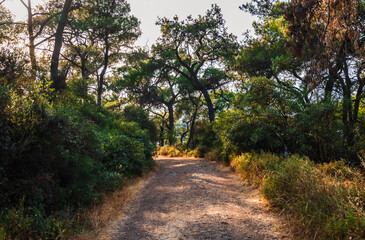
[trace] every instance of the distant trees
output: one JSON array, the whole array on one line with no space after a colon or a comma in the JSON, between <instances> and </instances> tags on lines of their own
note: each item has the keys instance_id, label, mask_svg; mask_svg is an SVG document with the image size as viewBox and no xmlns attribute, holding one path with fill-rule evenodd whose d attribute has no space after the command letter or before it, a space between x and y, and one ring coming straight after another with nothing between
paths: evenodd
<instances>
[{"instance_id":1,"label":"distant trees","mask_svg":"<svg viewBox=\"0 0 365 240\"><path fill-rule=\"evenodd\" d=\"M201 107L199 95L203 97L205 106L208 110L208 118L210 122L214 122L216 112L220 107L220 100L225 98L225 86L233 80L227 69L228 63L238 51L238 44L235 36L229 34L224 26L225 22L218 6L214 5L205 15L194 19L190 16L185 20L181 21L176 17L172 20L165 18L159 19L157 23L161 28L161 36L153 46L150 55L134 63L129 67L121 68L120 72L123 76L116 85L125 90L142 105L160 108L166 108L166 114L155 113L162 119L168 116L168 123L161 125L161 134L163 126L167 127L170 146L175 143L175 105L184 101L187 105L194 104L195 108L183 107L193 111L192 115L186 111L180 118L190 119L185 124L187 132L182 133L181 140L189 131L188 146L194 135L195 126L198 111Z\"/></svg>"},{"instance_id":2,"label":"distant trees","mask_svg":"<svg viewBox=\"0 0 365 240\"><path fill-rule=\"evenodd\" d=\"M144 106L155 108L160 108L162 107L167 109L168 117L168 124L163 124L169 129L168 137L170 145L173 145L175 141L174 130L175 132L175 119L174 117L175 105L179 100L183 88L180 84L179 78L179 74L170 69L165 68L164 66L147 59L148 60L143 60L130 67L125 67L120 69L120 73L123 73L123 78L119 84L119 88L126 90L130 99L135 101ZM165 117L158 113L153 112L163 118Z\"/></svg>"},{"instance_id":3,"label":"distant trees","mask_svg":"<svg viewBox=\"0 0 365 240\"><path fill-rule=\"evenodd\" d=\"M194 89L202 93L208 109L209 120L212 124L215 118L215 107L210 95L211 91L220 88L228 82L228 76L224 72L227 60L235 55L238 49L238 44L235 36L227 32L221 10L217 5L213 5L211 9L207 11L205 16L199 16L194 20L190 15L185 21L180 21L176 15L172 20L165 18L159 19L157 23L161 28L161 36L153 47L152 50L154 60L162 64L167 68L174 70L182 76L186 78Z\"/></svg>"}]
</instances>

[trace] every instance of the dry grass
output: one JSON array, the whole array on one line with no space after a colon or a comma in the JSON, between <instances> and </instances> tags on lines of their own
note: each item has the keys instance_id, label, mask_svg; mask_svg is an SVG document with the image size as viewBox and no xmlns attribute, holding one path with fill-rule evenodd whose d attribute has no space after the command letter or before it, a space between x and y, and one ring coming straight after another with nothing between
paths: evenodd
<instances>
[{"instance_id":1,"label":"dry grass","mask_svg":"<svg viewBox=\"0 0 365 240\"><path fill-rule=\"evenodd\" d=\"M183 151L182 151L175 146L170 146L166 145L161 147L159 146L157 149L157 155L163 156L174 157L182 157L186 156L185 152Z\"/></svg>"},{"instance_id":2,"label":"dry grass","mask_svg":"<svg viewBox=\"0 0 365 240\"><path fill-rule=\"evenodd\" d=\"M201 158L205 158L211 160L218 161L219 153L218 151L213 149L212 151L204 147L198 147L195 149L190 151L182 148L181 146L174 146L176 145L170 146L167 145L163 146L158 146L157 149L156 154L157 156L178 157L188 157Z\"/></svg>"},{"instance_id":3,"label":"dry grass","mask_svg":"<svg viewBox=\"0 0 365 240\"><path fill-rule=\"evenodd\" d=\"M259 154L255 153L246 153L234 158L231 163L231 167L237 171L241 176L258 187L270 203L274 207L288 218L291 227L302 239L365 239L365 178L360 169L349 167L344 162L340 161L324 164L315 164L307 159L297 156L293 156L283 159L273 154L263 153Z\"/></svg>"},{"instance_id":4,"label":"dry grass","mask_svg":"<svg viewBox=\"0 0 365 240\"><path fill-rule=\"evenodd\" d=\"M214 161L219 162L220 160L220 154L218 150L213 149L212 151L207 152L204 156L204 158L210 161Z\"/></svg>"},{"instance_id":5,"label":"dry grass","mask_svg":"<svg viewBox=\"0 0 365 240\"><path fill-rule=\"evenodd\" d=\"M85 214L91 221L93 228L91 231L84 232L75 236L73 239L76 240L83 240L96 239L103 240L108 239L113 236L116 226L121 221L124 216L125 211L131 203L131 202L140 191L149 181L153 174L152 172L143 176L129 181L122 189L118 190L111 194L105 196L102 204L98 205L91 209L87 212Z\"/></svg>"}]
</instances>

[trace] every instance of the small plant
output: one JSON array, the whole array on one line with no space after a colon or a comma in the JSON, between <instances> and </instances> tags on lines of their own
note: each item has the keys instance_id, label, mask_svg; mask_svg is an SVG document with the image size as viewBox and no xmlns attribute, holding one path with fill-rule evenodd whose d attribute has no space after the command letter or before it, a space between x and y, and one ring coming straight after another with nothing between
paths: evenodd
<instances>
[{"instance_id":1,"label":"small plant","mask_svg":"<svg viewBox=\"0 0 365 240\"><path fill-rule=\"evenodd\" d=\"M204 156L205 159L212 161L220 161L221 158L220 155L219 151L218 151L214 149L211 151L207 152Z\"/></svg>"}]
</instances>

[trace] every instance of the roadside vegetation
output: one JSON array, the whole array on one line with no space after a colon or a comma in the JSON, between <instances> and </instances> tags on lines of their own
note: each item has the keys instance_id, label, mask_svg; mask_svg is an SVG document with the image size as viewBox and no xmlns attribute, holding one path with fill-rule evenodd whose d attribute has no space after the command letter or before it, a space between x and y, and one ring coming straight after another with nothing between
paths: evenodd
<instances>
[{"instance_id":1,"label":"roadside vegetation","mask_svg":"<svg viewBox=\"0 0 365 240\"><path fill-rule=\"evenodd\" d=\"M279 156L271 153L245 153L233 158L230 165L236 171L246 180L259 187L264 197L268 199L272 206L278 209L278 212L285 215L293 228L295 233L302 238L315 239L363 239L365 235L365 180L363 172L355 168L348 167L343 161L335 161L330 163L320 164L315 164L306 158L295 155L285 158Z\"/></svg>"},{"instance_id":2,"label":"roadside vegetation","mask_svg":"<svg viewBox=\"0 0 365 240\"><path fill-rule=\"evenodd\" d=\"M232 69L237 75L235 92L217 93L212 94L216 106L216 119L211 121L203 104L198 112L203 113L193 126L193 140L188 141L188 137L172 146L166 146L159 148L158 154L169 156L197 156L216 161L221 161L230 166L246 180L259 187L263 195L280 214L284 214L298 237L308 239L365 239L365 211L364 176L365 126L364 85L365 75L363 62L364 45L358 44L352 28L357 25L360 30L364 28L363 20L364 3L360 1L318 1L314 2L298 1L294 2L264 1L257 0L241 6L242 9L260 17L254 25L256 36L248 36L237 57L226 70L227 74ZM183 118L180 122L180 127L175 132L176 140L182 139L188 122ZM341 12L351 12L351 20L342 17ZM177 115L181 112L178 105Z\"/></svg>"},{"instance_id":3,"label":"roadside vegetation","mask_svg":"<svg viewBox=\"0 0 365 240\"><path fill-rule=\"evenodd\" d=\"M130 121L128 116L132 113L139 115L139 120L148 122L148 113L136 107L126 107L124 111L117 113L111 112L101 107L83 103L70 92L50 104L46 99L40 99L39 94L34 98L21 96L12 89L2 92L2 96L8 96L7 101L2 101L0 105L5 106L2 112L3 133L1 137L1 151L2 155L1 174L1 206L3 206L0 219L1 239L14 239L35 238L50 239L63 238L67 239L72 234L76 233L84 227L91 227L82 212L84 208L102 201L103 194L111 192L120 187L130 178L151 170L154 165L152 157L155 146L152 140L155 136L151 135L149 131L140 126L140 122Z\"/></svg>"},{"instance_id":4,"label":"roadside vegetation","mask_svg":"<svg viewBox=\"0 0 365 240\"><path fill-rule=\"evenodd\" d=\"M133 42L139 34L137 20L129 14L129 5L123 1L118 1L118 8L105 2L85 1L84 7L72 5L70 10L68 4L73 1L66 1L61 5L56 5L50 1L43 6L28 9L42 13L32 15L29 21L20 24L13 22L10 13L0 4L1 51L0 65L0 239L67 239L84 229L93 229L93 223L86 213L89 209L102 202L105 196L122 187L131 179L151 170L154 165L153 157L157 135L157 130L147 111L137 106L124 106L121 110L113 105L113 95L104 95L106 79L102 82L104 70L116 63L109 61L123 53L120 45L127 45ZM57 59L58 69L52 73L54 61L50 52L58 56L57 47L50 47L44 51L36 50L37 54L33 55L35 45L50 36L56 43L60 36L56 34L61 34L63 45L62 57ZM33 36L28 36L36 41L29 42L29 49L21 49L19 46L22 36L23 25L34 29ZM62 23L59 14L69 17L69 21L64 28L64 32L59 33ZM111 43L99 43L97 49L89 44L99 38ZM84 25L96 35L85 38ZM104 26L106 22L115 25L109 30ZM81 41L86 41L89 49L84 48ZM91 15L99 20L90 22ZM89 59L79 59L78 53ZM93 14L99 11L107 11L102 14ZM83 65L83 72L78 68ZM67 14L72 10L72 16ZM106 49L107 44L111 49Z\"/></svg>"}]
</instances>

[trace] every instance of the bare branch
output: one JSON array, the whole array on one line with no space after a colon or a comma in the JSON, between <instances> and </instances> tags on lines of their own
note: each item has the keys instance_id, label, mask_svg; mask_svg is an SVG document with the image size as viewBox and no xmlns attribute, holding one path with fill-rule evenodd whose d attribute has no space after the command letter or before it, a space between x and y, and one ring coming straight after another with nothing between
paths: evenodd
<instances>
[{"instance_id":1,"label":"bare branch","mask_svg":"<svg viewBox=\"0 0 365 240\"><path fill-rule=\"evenodd\" d=\"M22 0L19 1L26 7L24 8L27 8L28 10L29 6Z\"/></svg>"}]
</instances>

